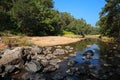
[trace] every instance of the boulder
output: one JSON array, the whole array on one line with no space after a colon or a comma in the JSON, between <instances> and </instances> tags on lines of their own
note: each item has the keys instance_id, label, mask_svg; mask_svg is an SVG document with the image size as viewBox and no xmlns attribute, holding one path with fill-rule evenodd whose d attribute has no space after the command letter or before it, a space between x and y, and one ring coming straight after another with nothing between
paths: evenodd
<instances>
[{"instance_id":1,"label":"boulder","mask_svg":"<svg viewBox=\"0 0 120 80\"><path fill-rule=\"evenodd\" d=\"M69 66L73 66L77 63L73 60L69 60L71 61L68 61L67 65Z\"/></svg>"},{"instance_id":2,"label":"boulder","mask_svg":"<svg viewBox=\"0 0 120 80\"><path fill-rule=\"evenodd\" d=\"M53 78L53 80L64 80L65 75L64 75L61 73L56 73Z\"/></svg>"},{"instance_id":3,"label":"boulder","mask_svg":"<svg viewBox=\"0 0 120 80\"><path fill-rule=\"evenodd\" d=\"M45 47L45 50L48 51L52 51L53 47Z\"/></svg>"},{"instance_id":4,"label":"boulder","mask_svg":"<svg viewBox=\"0 0 120 80\"><path fill-rule=\"evenodd\" d=\"M52 53L55 55L61 55L66 54L66 51L63 49L57 49Z\"/></svg>"},{"instance_id":5,"label":"boulder","mask_svg":"<svg viewBox=\"0 0 120 80\"><path fill-rule=\"evenodd\" d=\"M44 72L48 73L46 72L52 72L56 70L58 68L54 67L56 66L50 65L46 67L45 67L43 71Z\"/></svg>"},{"instance_id":6,"label":"boulder","mask_svg":"<svg viewBox=\"0 0 120 80\"><path fill-rule=\"evenodd\" d=\"M46 59L50 60L51 59L55 58L56 56L52 54L48 54L47 56L46 54Z\"/></svg>"},{"instance_id":7,"label":"boulder","mask_svg":"<svg viewBox=\"0 0 120 80\"><path fill-rule=\"evenodd\" d=\"M65 46L65 49L69 50L71 47L69 46Z\"/></svg>"},{"instance_id":8,"label":"boulder","mask_svg":"<svg viewBox=\"0 0 120 80\"><path fill-rule=\"evenodd\" d=\"M43 69L43 65L39 62L35 60L31 60L30 62L25 63L25 69L30 72L36 72L44 70Z\"/></svg>"},{"instance_id":9,"label":"boulder","mask_svg":"<svg viewBox=\"0 0 120 80\"><path fill-rule=\"evenodd\" d=\"M15 72L15 68L16 69L14 65L6 65L5 68L5 72L12 73L14 70Z\"/></svg>"},{"instance_id":10,"label":"boulder","mask_svg":"<svg viewBox=\"0 0 120 80\"><path fill-rule=\"evenodd\" d=\"M34 54L41 54L43 50L43 48L38 46L35 46L31 48L31 53Z\"/></svg>"},{"instance_id":11,"label":"boulder","mask_svg":"<svg viewBox=\"0 0 120 80\"><path fill-rule=\"evenodd\" d=\"M23 73L22 80L46 80L45 76L42 74L34 73L28 72L24 74Z\"/></svg>"},{"instance_id":12,"label":"boulder","mask_svg":"<svg viewBox=\"0 0 120 80\"><path fill-rule=\"evenodd\" d=\"M63 47L61 46L55 46L55 48L61 49Z\"/></svg>"},{"instance_id":13,"label":"boulder","mask_svg":"<svg viewBox=\"0 0 120 80\"><path fill-rule=\"evenodd\" d=\"M0 63L1 65L4 64L2 65L10 63L13 61L14 61L18 59L21 59L23 55L22 53L23 49L22 47L18 47L12 50L8 50L4 52L4 55L3 53L1 60L0 58Z\"/></svg>"}]
</instances>

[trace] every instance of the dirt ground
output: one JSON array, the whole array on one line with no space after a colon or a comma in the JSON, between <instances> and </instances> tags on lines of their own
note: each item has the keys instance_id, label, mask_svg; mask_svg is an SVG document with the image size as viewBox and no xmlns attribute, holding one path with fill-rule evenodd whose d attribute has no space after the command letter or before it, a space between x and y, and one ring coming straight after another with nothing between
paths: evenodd
<instances>
[{"instance_id":1,"label":"dirt ground","mask_svg":"<svg viewBox=\"0 0 120 80\"><path fill-rule=\"evenodd\" d=\"M58 45L67 44L79 41L85 39L83 38L71 38L60 36L48 36L46 37L28 37L31 42L36 45L45 46L51 46Z\"/></svg>"},{"instance_id":2,"label":"dirt ground","mask_svg":"<svg viewBox=\"0 0 120 80\"><path fill-rule=\"evenodd\" d=\"M73 38L61 36L53 36L39 37L28 37L31 42L37 45L43 46L47 46L60 45L67 44L75 42L82 40L86 38L98 38L99 35L94 35L90 36L86 36L85 38L79 37Z\"/></svg>"},{"instance_id":3,"label":"dirt ground","mask_svg":"<svg viewBox=\"0 0 120 80\"><path fill-rule=\"evenodd\" d=\"M38 37L33 37L23 36L25 37L21 36L13 36L9 38L13 38L22 39L20 38L24 39L23 38L28 40L29 41L33 44L41 46L49 46L60 45L67 44L75 42L82 40L86 38L98 38L98 35L92 35L88 36L85 36L87 37L83 38L80 36L76 37L72 37L58 36L52 36ZM0 49L4 48L5 46L6 48L6 45L2 43L0 43Z\"/></svg>"}]
</instances>

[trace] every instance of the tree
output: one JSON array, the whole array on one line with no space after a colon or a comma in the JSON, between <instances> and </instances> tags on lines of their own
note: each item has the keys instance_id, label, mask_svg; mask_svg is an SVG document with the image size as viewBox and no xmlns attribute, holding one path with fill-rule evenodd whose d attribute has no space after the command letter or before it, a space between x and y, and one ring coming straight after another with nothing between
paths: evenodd
<instances>
[{"instance_id":1,"label":"tree","mask_svg":"<svg viewBox=\"0 0 120 80\"><path fill-rule=\"evenodd\" d=\"M16 24L15 24L14 20L9 14L9 12L13 5L12 6L13 0L0 0L0 32L8 32L13 33L14 32L13 29L14 29Z\"/></svg>"},{"instance_id":2,"label":"tree","mask_svg":"<svg viewBox=\"0 0 120 80\"><path fill-rule=\"evenodd\" d=\"M114 38L120 37L120 0L105 0L107 3L102 10L102 12L100 14L100 19L98 23L97 23L100 27L100 32L104 35L106 35L110 37L116 37Z\"/></svg>"},{"instance_id":3,"label":"tree","mask_svg":"<svg viewBox=\"0 0 120 80\"><path fill-rule=\"evenodd\" d=\"M52 12L53 4L52 0L17 0L17 1L13 3L13 6L10 12L10 13L16 21L17 23L18 28L17 29L21 32L27 35L46 35L48 34L48 30L49 32L52 28L52 26L50 26L50 25L52 21L51 19L53 16Z\"/></svg>"}]
</instances>

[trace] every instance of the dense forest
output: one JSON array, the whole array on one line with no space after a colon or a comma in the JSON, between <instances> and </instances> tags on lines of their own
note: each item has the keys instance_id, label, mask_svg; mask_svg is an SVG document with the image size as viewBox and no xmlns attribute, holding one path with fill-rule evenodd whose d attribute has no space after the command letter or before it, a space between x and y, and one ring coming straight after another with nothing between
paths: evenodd
<instances>
[{"instance_id":1,"label":"dense forest","mask_svg":"<svg viewBox=\"0 0 120 80\"><path fill-rule=\"evenodd\" d=\"M94 27L90 24L89 24L83 19L77 19L73 17L70 13L66 12L59 12L58 10L54 9L54 4L53 0L0 0L0 34L2 33L17 34L15 35L22 34L30 36L38 36L57 35L62 35L66 32L71 32L74 34L79 34L80 30L81 31L85 34L98 34L99 32L103 35L116 38L120 36L120 0L104 0L106 1L106 5L103 7L101 12L100 13L100 20L95 25L100 27Z\"/></svg>"},{"instance_id":2,"label":"dense forest","mask_svg":"<svg viewBox=\"0 0 120 80\"><path fill-rule=\"evenodd\" d=\"M59 12L58 10L54 9L54 4L53 0L0 0L0 33L5 33L14 34L19 35L17 34L22 34L30 36L39 36L56 35L61 35L65 33L66 32L72 32L74 34L79 34L80 30L81 31L85 34L98 34L98 28L94 27L86 22L85 20L81 18L82 19L77 19L73 17L70 13L66 12Z\"/></svg>"}]
</instances>

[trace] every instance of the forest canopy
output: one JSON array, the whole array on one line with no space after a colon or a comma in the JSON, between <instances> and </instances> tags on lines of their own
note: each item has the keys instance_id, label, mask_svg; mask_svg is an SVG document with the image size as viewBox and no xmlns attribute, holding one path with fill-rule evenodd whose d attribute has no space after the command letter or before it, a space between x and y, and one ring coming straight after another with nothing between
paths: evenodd
<instances>
[{"instance_id":1,"label":"forest canopy","mask_svg":"<svg viewBox=\"0 0 120 80\"><path fill-rule=\"evenodd\" d=\"M70 13L66 12L59 12L59 11L54 9L54 4L53 0L0 0L0 32L8 33L13 34L22 34L30 36L40 36L55 35L59 35L63 33L63 31L69 31L75 34L79 34L79 31L83 31L86 34L94 34L98 33L98 29L87 23L86 22L84 19L77 19L73 17Z\"/></svg>"}]
</instances>

